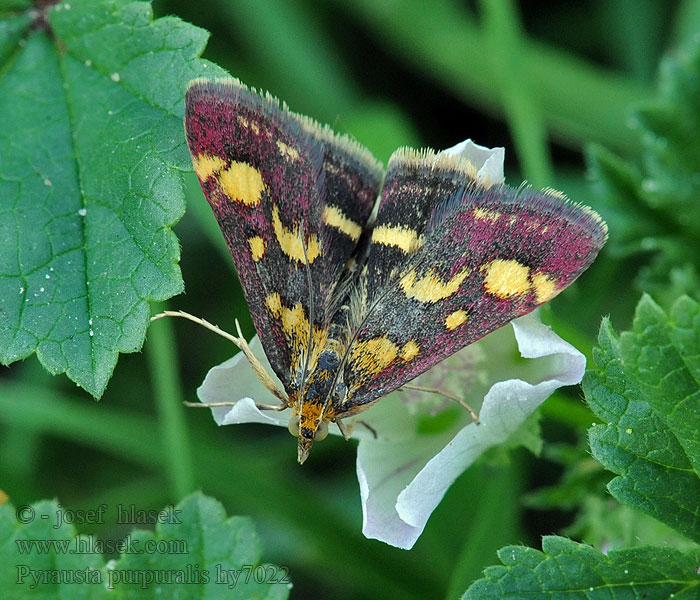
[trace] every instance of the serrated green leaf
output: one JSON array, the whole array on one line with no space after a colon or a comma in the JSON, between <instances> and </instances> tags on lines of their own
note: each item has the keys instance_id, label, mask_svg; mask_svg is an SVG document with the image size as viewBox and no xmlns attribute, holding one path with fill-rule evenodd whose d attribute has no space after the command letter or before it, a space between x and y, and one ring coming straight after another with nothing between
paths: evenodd
<instances>
[{"instance_id":1,"label":"serrated green leaf","mask_svg":"<svg viewBox=\"0 0 700 600\"><path fill-rule=\"evenodd\" d=\"M633 330L621 333L621 349L626 368L631 370L637 378L645 401L649 402L665 422L691 464L694 475L700 474L700 372L697 365L700 360L700 304L687 297L682 297L672 306L670 317L646 294L638 304L635 316Z\"/></svg>"},{"instance_id":2,"label":"serrated green leaf","mask_svg":"<svg viewBox=\"0 0 700 600\"><path fill-rule=\"evenodd\" d=\"M625 599L666 600L670 598L686 600L697 598L700 591L700 577L695 560L673 549L646 547L610 551L607 556L593 548L558 536L545 536L542 541L542 552L522 546L512 546L501 549L498 554L503 566L493 566L486 569L484 578L475 582L462 597L466 600L481 600L495 598L502 600L575 599Z\"/></svg>"},{"instance_id":3,"label":"serrated green leaf","mask_svg":"<svg viewBox=\"0 0 700 600\"><path fill-rule=\"evenodd\" d=\"M609 424L595 426L588 432L593 455L608 469L619 475L609 483L609 490L615 498L663 522L696 541L700 541L700 522L697 517L700 504L700 444L697 434L700 423L700 387L698 373L700 350L700 306L690 298L682 297L674 304L670 318L646 295L639 303L632 331L624 333L618 338L607 319L602 324L599 338L600 348L593 352L598 371L588 373L583 384L587 401L594 412Z\"/></svg>"},{"instance_id":4,"label":"serrated green leaf","mask_svg":"<svg viewBox=\"0 0 700 600\"><path fill-rule=\"evenodd\" d=\"M0 80L0 240L0 362L7 364L35 353L50 373L64 373L96 397L102 393L121 352L137 352L143 343L149 315L148 300L164 300L182 290L178 243L170 228L185 211L180 171L191 168L182 129L183 97L187 80L204 73L219 74L220 70L196 58L202 50L208 34L173 17L153 21L149 2L76 0L25 14L41 20L47 26L30 28L3 65ZM12 22L0 21L8 31Z\"/></svg>"},{"instance_id":5,"label":"serrated green leaf","mask_svg":"<svg viewBox=\"0 0 700 600\"><path fill-rule=\"evenodd\" d=\"M3 599L13 600L36 599L160 598L169 597L200 599L232 598L266 600L286 599L291 585L286 567L260 564L260 542L249 518L227 517L221 503L196 492L174 507L166 507L158 516L155 532L136 529L119 541L102 541L94 536L76 536L75 527L65 523L79 513L68 513L54 500L16 508L9 504L0 505L0 589ZM138 507L103 505L90 515L81 512L86 523L143 521ZM120 558L106 565L101 552L113 552L113 547L122 553Z\"/></svg>"},{"instance_id":6,"label":"serrated green leaf","mask_svg":"<svg viewBox=\"0 0 700 600\"><path fill-rule=\"evenodd\" d=\"M251 520L243 517L226 517L225 510L220 503L197 492L187 497L173 509L165 509L163 522L157 522L155 531L134 531L131 540L134 548L159 548L163 550L146 554L126 553L109 568L114 582L125 581L115 585L124 598L150 599L162 597L164 591L178 587L178 599L254 598L264 600L282 600L287 598L291 586L286 568L260 564L261 547ZM143 572L154 573L195 573L199 583L192 582L182 586L152 583L144 587L141 582L131 583ZM202 575L206 571L208 581L203 581Z\"/></svg>"},{"instance_id":7,"label":"serrated green leaf","mask_svg":"<svg viewBox=\"0 0 700 600\"><path fill-rule=\"evenodd\" d=\"M40 501L30 506L14 507L10 504L0 505L0 590L5 600L42 599L64 599L89 600L109 597L103 584L105 576L103 556L94 552L78 552L75 528L67 523L60 505L55 501Z\"/></svg>"}]
</instances>

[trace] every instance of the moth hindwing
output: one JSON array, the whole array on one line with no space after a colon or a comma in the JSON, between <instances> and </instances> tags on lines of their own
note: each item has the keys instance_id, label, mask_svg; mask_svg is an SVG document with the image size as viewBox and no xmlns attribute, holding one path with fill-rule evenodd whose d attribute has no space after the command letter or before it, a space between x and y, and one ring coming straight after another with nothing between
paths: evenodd
<instances>
[{"instance_id":1,"label":"moth hindwing","mask_svg":"<svg viewBox=\"0 0 700 600\"><path fill-rule=\"evenodd\" d=\"M193 80L186 94L186 132L195 170L230 250L257 331L270 364L284 386L299 438L299 461L304 461L314 440L325 434L328 423L351 417L453 353L557 295L590 265L607 238L606 225L593 210L570 202L558 192L514 188L478 180L475 165L463 158L425 150L400 149L392 155L386 171L361 145L287 109L269 95L259 95L234 79ZM376 217L370 217L381 190Z\"/></svg>"}]
</instances>

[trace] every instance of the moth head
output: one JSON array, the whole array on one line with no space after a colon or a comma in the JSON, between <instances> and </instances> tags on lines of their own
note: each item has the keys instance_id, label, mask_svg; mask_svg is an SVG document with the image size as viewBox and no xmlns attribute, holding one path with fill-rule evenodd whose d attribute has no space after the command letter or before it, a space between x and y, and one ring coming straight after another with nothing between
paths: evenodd
<instances>
[{"instance_id":1,"label":"moth head","mask_svg":"<svg viewBox=\"0 0 700 600\"><path fill-rule=\"evenodd\" d=\"M315 418L311 418L302 410L301 416L293 416L290 420L288 426L289 430L294 436L298 438L298 461L301 465L307 459L314 441L320 441L326 438L328 434L328 423L321 417Z\"/></svg>"}]
</instances>

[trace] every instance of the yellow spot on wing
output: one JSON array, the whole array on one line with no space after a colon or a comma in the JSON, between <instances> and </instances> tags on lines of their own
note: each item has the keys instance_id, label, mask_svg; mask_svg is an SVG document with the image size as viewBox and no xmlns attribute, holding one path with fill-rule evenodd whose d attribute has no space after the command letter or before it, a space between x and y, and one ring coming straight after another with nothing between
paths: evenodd
<instances>
[{"instance_id":1,"label":"yellow spot on wing","mask_svg":"<svg viewBox=\"0 0 700 600\"><path fill-rule=\"evenodd\" d=\"M309 324L303 309L301 302L297 302L292 310L282 306L281 314L282 326L286 336L289 340L301 343L306 344L309 333Z\"/></svg>"},{"instance_id":2,"label":"yellow spot on wing","mask_svg":"<svg viewBox=\"0 0 700 600\"><path fill-rule=\"evenodd\" d=\"M448 330L453 330L464 323L468 320L468 316L466 310L459 310L455 311L448 315L445 320L445 325Z\"/></svg>"},{"instance_id":3,"label":"yellow spot on wing","mask_svg":"<svg viewBox=\"0 0 700 600\"><path fill-rule=\"evenodd\" d=\"M536 296L537 303L542 303L546 302L558 294L559 290L556 284L556 279L552 278L544 273L535 273L532 277L532 281Z\"/></svg>"},{"instance_id":4,"label":"yellow spot on wing","mask_svg":"<svg viewBox=\"0 0 700 600\"><path fill-rule=\"evenodd\" d=\"M254 261L258 261L264 256L265 250L265 241L260 236L256 236L248 239L252 255Z\"/></svg>"},{"instance_id":5,"label":"yellow spot on wing","mask_svg":"<svg viewBox=\"0 0 700 600\"><path fill-rule=\"evenodd\" d=\"M262 193L265 188L265 185L261 173L255 168L249 164L242 162L232 161L228 169L221 172L219 176L219 181L222 188L227 195L231 200L245 204L247 206L256 206L260 202Z\"/></svg>"},{"instance_id":6,"label":"yellow spot on wing","mask_svg":"<svg viewBox=\"0 0 700 600\"><path fill-rule=\"evenodd\" d=\"M361 380L365 381L374 377L387 368L396 358L398 354L398 348L396 344L390 340L384 337L378 337L356 343L351 354L351 362L353 369L359 371L361 376Z\"/></svg>"},{"instance_id":7,"label":"yellow spot on wing","mask_svg":"<svg viewBox=\"0 0 700 600\"><path fill-rule=\"evenodd\" d=\"M294 307L290 309L283 305L279 293L275 292L268 295L265 299L265 304L275 318L279 319L285 337L292 352L292 371L299 361L303 351L307 349L308 338L309 334L309 323L303 308L301 302L297 302ZM325 342L325 337L318 334L322 333L317 330L314 341L316 346L316 337Z\"/></svg>"},{"instance_id":8,"label":"yellow spot on wing","mask_svg":"<svg viewBox=\"0 0 700 600\"><path fill-rule=\"evenodd\" d=\"M485 267L486 273L484 282L484 286L487 292L496 296L504 299L525 294L530 289L529 272L529 268L514 260L495 259Z\"/></svg>"},{"instance_id":9,"label":"yellow spot on wing","mask_svg":"<svg viewBox=\"0 0 700 600\"><path fill-rule=\"evenodd\" d=\"M203 154L193 158L193 165L195 172L201 181L204 181L212 175L221 171L225 165L225 161L217 156Z\"/></svg>"},{"instance_id":10,"label":"yellow spot on wing","mask_svg":"<svg viewBox=\"0 0 700 600\"><path fill-rule=\"evenodd\" d=\"M300 301L291 309L283 305L280 293L275 292L268 295L265 299L265 303L271 314L279 323L291 354L290 372L296 375L306 362L307 352L309 356L309 372L316 372L318 358L322 350L331 348L343 352L344 348L334 348L334 340L328 340L329 328L314 327L311 351L308 350L309 330L309 322Z\"/></svg>"},{"instance_id":11,"label":"yellow spot on wing","mask_svg":"<svg viewBox=\"0 0 700 600\"><path fill-rule=\"evenodd\" d=\"M405 226L400 225L396 226L383 225L375 228L372 234L372 242L384 245L397 247L406 253L411 253L422 246L424 241L422 236L419 236L416 231Z\"/></svg>"},{"instance_id":12,"label":"yellow spot on wing","mask_svg":"<svg viewBox=\"0 0 700 600\"><path fill-rule=\"evenodd\" d=\"M327 205L324 208L323 218L326 224L337 229L349 237L354 241L358 240L362 232L362 228L357 224L343 214L343 213L338 207Z\"/></svg>"},{"instance_id":13,"label":"yellow spot on wing","mask_svg":"<svg viewBox=\"0 0 700 600\"><path fill-rule=\"evenodd\" d=\"M456 292L469 273L469 269L463 268L449 280L444 282L431 270L417 280L417 274L414 268L401 278L400 283L402 289L407 297L412 298L424 303L433 303L447 298Z\"/></svg>"},{"instance_id":14,"label":"yellow spot on wing","mask_svg":"<svg viewBox=\"0 0 700 600\"><path fill-rule=\"evenodd\" d=\"M275 235L283 252L290 258L303 263L305 259L303 235L299 230L298 225L291 229L287 229L280 220L278 208L274 206L272 212L272 218ZM320 245L316 234L311 234L306 244L306 257L311 264L321 253Z\"/></svg>"},{"instance_id":15,"label":"yellow spot on wing","mask_svg":"<svg viewBox=\"0 0 700 600\"><path fill-rule=\"evenodd\" d=\"M293 161L299 158L299 152L294 148L286 144L280 140L277 140L276 144L279 150L284 157L288 158Z\"/></svg>"},{"instance_id":16,"label":"yellow spot on wing","mask_svg":"<svg viewBox=\"0 0 700 600\"><path fill-rule=\"evenodd\" d=\"M406 362L413 360L419 352L420 348L413 340L410 340L402 346L399 357Z\"/></svg>"}]
</instances>

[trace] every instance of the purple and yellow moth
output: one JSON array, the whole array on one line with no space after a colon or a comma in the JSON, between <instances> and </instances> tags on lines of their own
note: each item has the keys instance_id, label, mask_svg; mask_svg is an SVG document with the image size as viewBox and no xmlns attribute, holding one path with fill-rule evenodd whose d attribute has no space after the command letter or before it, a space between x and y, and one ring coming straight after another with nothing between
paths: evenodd
<instances>
[{"instance_id":1,"label":"purple and yellow moth","mask_svg":"<svg viewBox=\"0 0 700 600\"><path fill-rule=\"evenodd\" d=\"M350 433L343 422L467 345L555 297L592 263L607 238L607 226L591 208L570 202L558 191L511 187L477 179L475 166L466 159L426 150L398 149L391 157L385 172L369 151L351 139L290 110L268 95L261 96L234 79L198 80L191 82L187 91L185 129L195 171L228 245L262 346L284 389L277 389L253 361L259 375L281 402L264 408L292 408L291 431L298 436L298 462L304 462L314 441L325 437L329 423L336 423L346 438Z\"/></svg>"}]
</instances>

